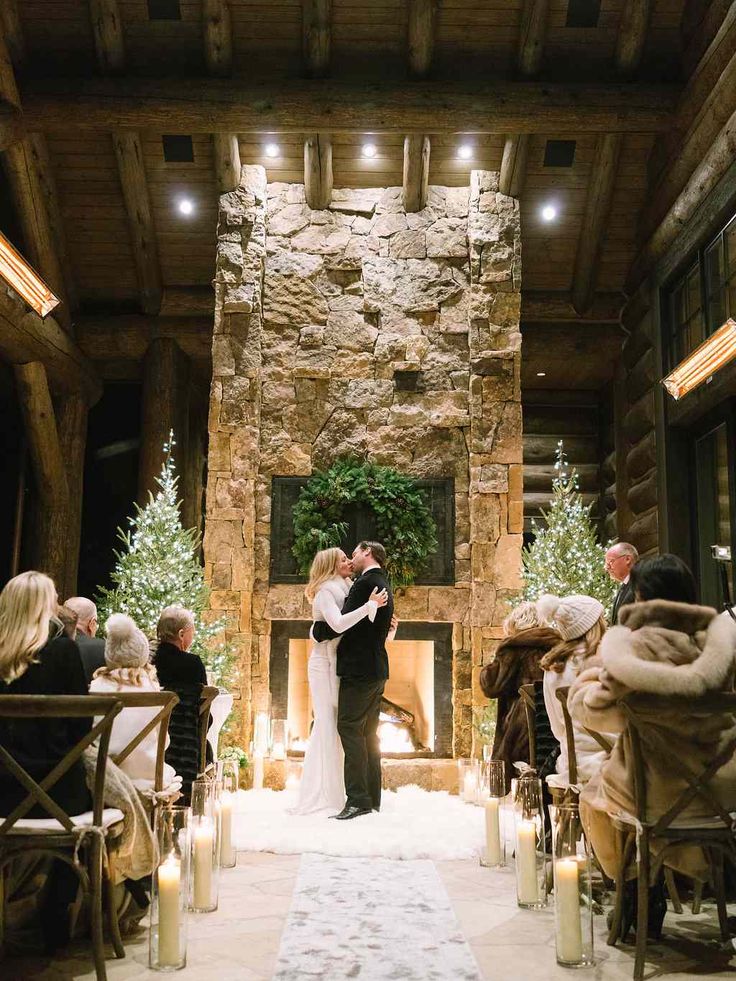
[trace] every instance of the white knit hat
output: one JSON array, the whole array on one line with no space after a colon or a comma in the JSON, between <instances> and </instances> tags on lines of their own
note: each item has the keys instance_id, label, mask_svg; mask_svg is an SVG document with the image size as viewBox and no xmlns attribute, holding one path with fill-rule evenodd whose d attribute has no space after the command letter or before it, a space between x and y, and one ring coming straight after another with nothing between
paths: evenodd
<instances>
[{"instance_id":1,"label":"white knit hat","mask_svg":"<svg viewBox=\"0 0 736 981\"><path fill-rule=\"evenodd\" d=\"M150 655L149 642L145 635L136 625L132 618L125 614L117 613L110 616L106 624L105 658L107 666L111 668L137 668L145 666L148 662Z\"/></svg>"},{"instance_id":2,"label":"white knit hat","mask_svg":"<svg viewBox=\"0 0 736 981\"><path fill-rule=\"evenodd\" d=\"M564 640L572 640L583 636L604 614L604 607L597 599L584 595L574 595L562 598L551 595L545 595L538 600L537 605L541 617L555 629Z\"/></svg>"}]
</instances>

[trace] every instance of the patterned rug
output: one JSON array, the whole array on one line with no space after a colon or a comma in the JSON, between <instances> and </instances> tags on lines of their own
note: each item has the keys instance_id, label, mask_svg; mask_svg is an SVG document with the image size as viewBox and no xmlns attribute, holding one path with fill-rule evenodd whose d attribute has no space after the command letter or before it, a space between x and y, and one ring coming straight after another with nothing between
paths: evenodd
<instances>
[{"instance_id":1,"label":"patterned rug","mask_svg":"<svg viewBox=\"0 0 736 981\"><path fill-rule=\"evenodd\" d=\"M363 981L448 981L481 981L474 955L461 933L446 891L431 860L399 861L380 858L340 858L306 854L302 857L291 909L282 937L274 981L294 981L298 979L359 979Z\"/></svg>"}]
</instances>

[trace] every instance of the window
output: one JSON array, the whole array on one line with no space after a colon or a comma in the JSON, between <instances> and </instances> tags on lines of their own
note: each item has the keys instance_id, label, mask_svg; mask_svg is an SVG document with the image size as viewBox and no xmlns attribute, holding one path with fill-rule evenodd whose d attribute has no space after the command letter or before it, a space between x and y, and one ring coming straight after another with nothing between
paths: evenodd
<instances>
[{"instance_id":1,"label":"window","mask_svg":"<svg viewBox=\"0 0 736 981\"><path fill-rule=\"evenodd\" d=\"M543 167L563 167L568 168L573 166L576 147L576 141L566 140L547 140L545 147Z\"/></svg>"},{"instance_id":2,"label":"window","mask_svg":"<svg viewBox=\"0 0 736 981\"><path fill-rule=\"evenodd\" d=\"M272 482L271 548L270 579L272 583L299 583L307 581L299 572L292 552L293 538L293 525L292 512L301 490L308 478L298 477L273 477ZM450 478L432 478L416 481L417 486L425 491L437 529L438 548L429 559L428 564L418 583L426 585L454 584L454 481ZM367 509L351 505L345 509L344 519L349 524L344 544L352 549L359 540L376 538L374 515Z\"/></svg>"},{"instance_id":3,"label":"window","mask_svg":"<svg viewBox=\"0 0 736 981\"><path fill-rule=\"evenodd\" d=\"M567 10L566 27L575 28L594 28L598 26L600 11L600 0L569 0Z\"/></svg>"},{"instance_id":4,"label":"window","mask_svg":"<svg viewBox=\"0 0 736 981\"><path fill-rule=\"evenodd\" d=\"M673 288L671 296L671 318L672 328L671 361L673 366L678 363L698 346L704 338L700 263L696 262Z\"/></svg>"},{"instance_id":5,"label":"window","mask_svg":"<svg viewBox=\"0 0 736 981\"><path fill-rule=\"evenodd\" d=\"M194 158L192 137L187 135L162 135L162 144L164 161L168 163L182 163L194 162Z\"/></svg>"}]
</instances>

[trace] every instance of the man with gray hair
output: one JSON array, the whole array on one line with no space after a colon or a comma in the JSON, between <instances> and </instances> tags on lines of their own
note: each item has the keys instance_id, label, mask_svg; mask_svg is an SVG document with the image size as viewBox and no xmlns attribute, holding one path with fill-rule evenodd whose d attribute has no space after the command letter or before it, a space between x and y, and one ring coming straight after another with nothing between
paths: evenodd
<instances>
[{"instance_id":1,"label":"man with gray hair","mask_svg":"<svg viewBox=\"0 0 736 981\"><path fill-rule=\"evenodd\" d=\"M105 644L103 640L96 637L98 626L96 603L85 597L77 596L67 599L64 605L77 614L76 635L75 640L78 646L86 679L89 685L96 670L101 667L105 666Z\"/></svg>"},{"instance_id":2,"label":"man with gray hair","mask_svg":"<svg viewBox=\"0 0 736 981\"><path fill-rule=\"evenodd\" d=\"M616 625L621 607L635 602L635 596L630 581L630 575L633 565L637 562L639 557L637 549L631 544L624 542L618 542L609 548L605 556L605 568L610 577L620 584L611 609L610 624Z\"/></svg>"}]
</instances>

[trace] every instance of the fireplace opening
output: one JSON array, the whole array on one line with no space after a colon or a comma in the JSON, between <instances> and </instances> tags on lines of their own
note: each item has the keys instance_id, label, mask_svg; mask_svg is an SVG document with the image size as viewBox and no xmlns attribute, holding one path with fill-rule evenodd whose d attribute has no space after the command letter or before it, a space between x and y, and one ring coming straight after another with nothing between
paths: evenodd
<instances>
[{"instance_id":1,"label":"fireplace opening","mask_svg":"<svg viewBox=\"0 0 736 981\"><path fill-rule=\"evenodd\" d=\"M401 623L396 639L388 644L390 676L385 688L379 726L382 754L386 758L446 757L452 755L452 701L451 678L452 667L451 624ZM287 718L290 755L302 755L306 747L312 724L312 705L307 672L310 643L308 635L309 624L302 621L273 621L272 626L270 668L270 683L273 717Z\"/></svg>"}]
</instances>

